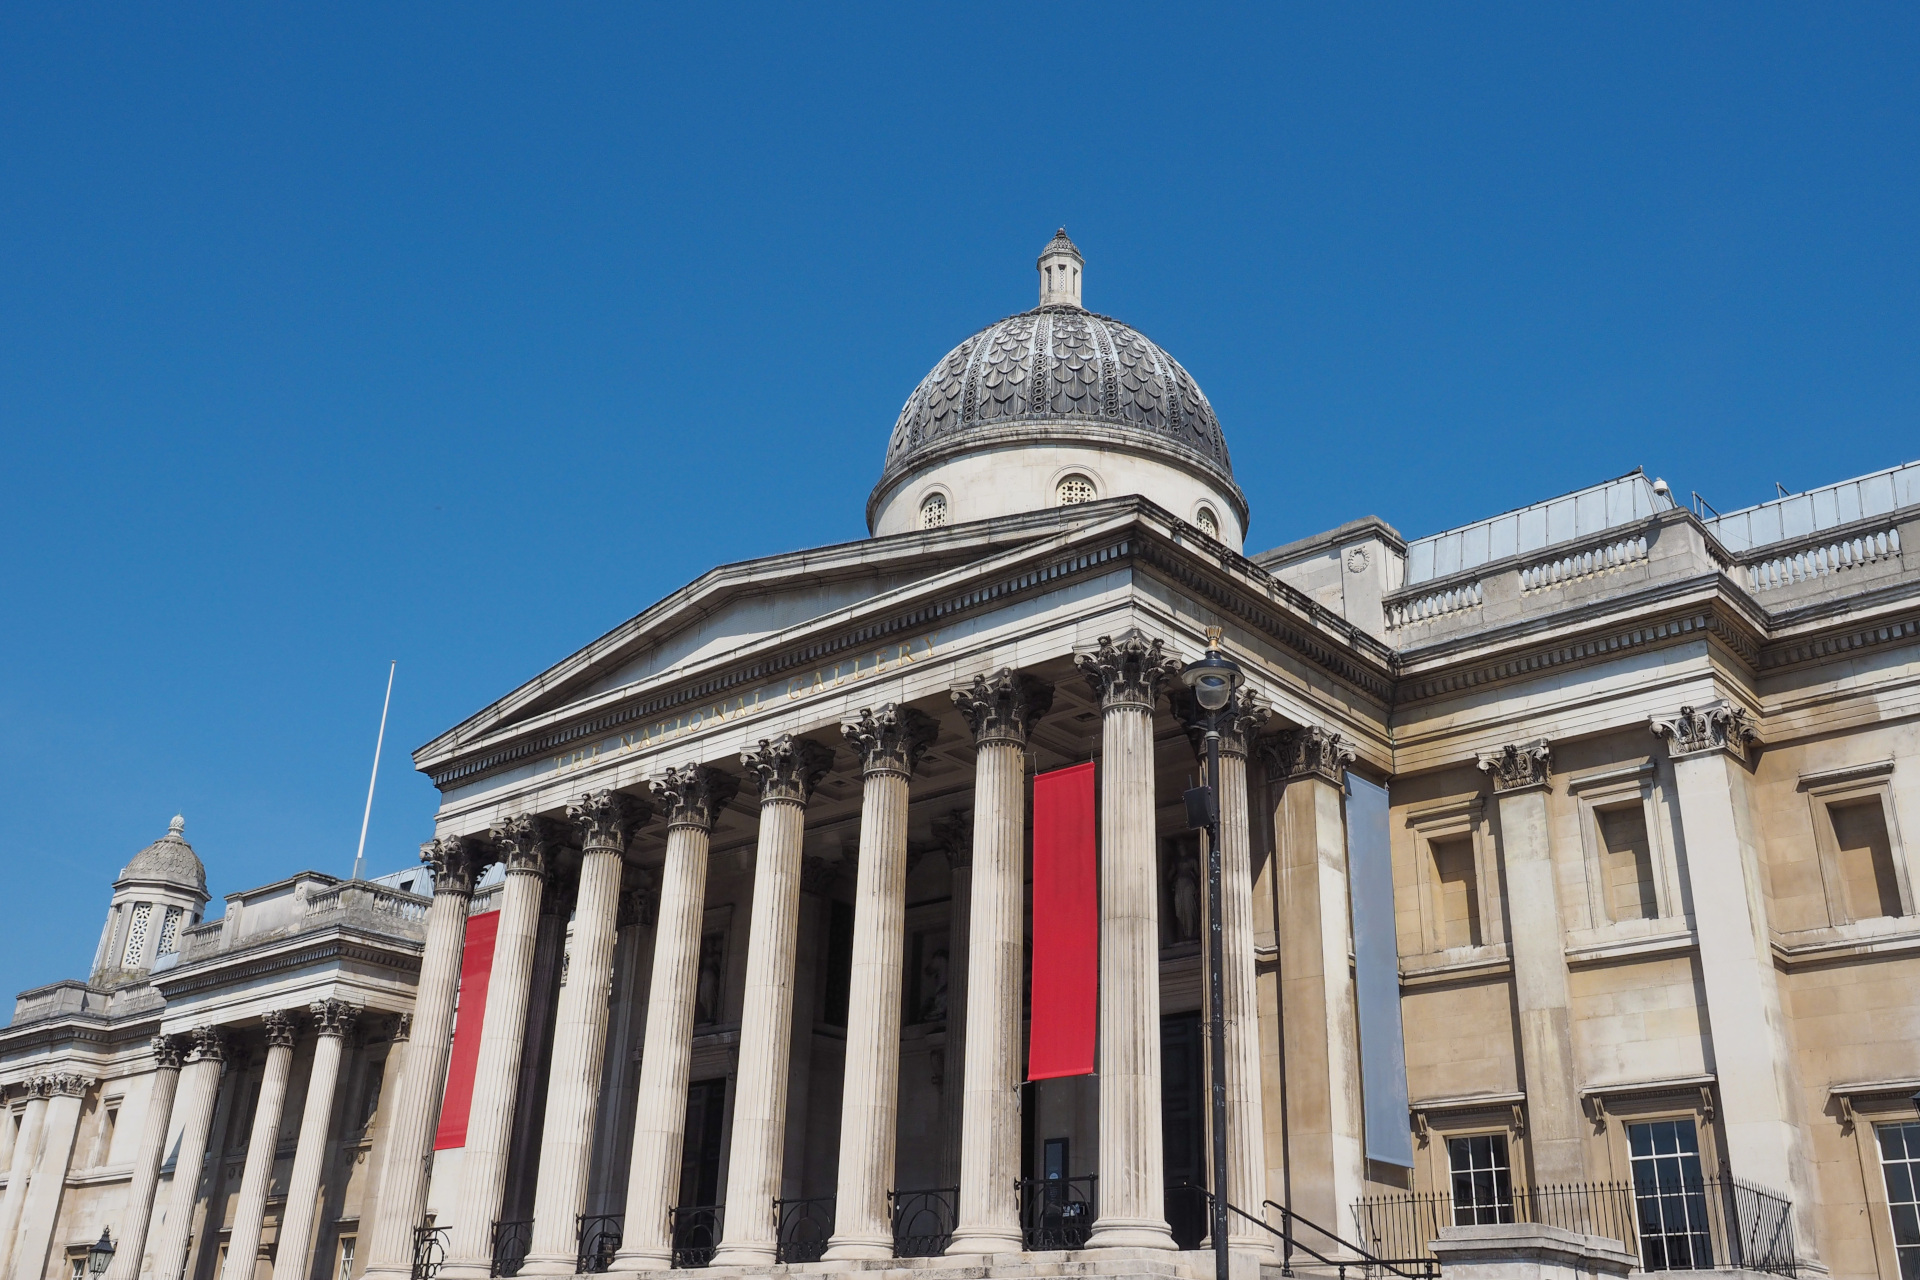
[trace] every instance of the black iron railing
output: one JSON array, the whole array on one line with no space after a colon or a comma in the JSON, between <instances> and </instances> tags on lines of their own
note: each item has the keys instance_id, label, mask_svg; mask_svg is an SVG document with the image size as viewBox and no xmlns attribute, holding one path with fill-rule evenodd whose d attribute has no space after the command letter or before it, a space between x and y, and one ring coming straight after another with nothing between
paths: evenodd
<instances>
[{"instance_id":1,"label":"black iron railing","mask_svg":"<svg viewBox=\"0 0 1920 1280\"><path fill-rule=\"evenodd\" d=\"M414 1231L414 1244L411 1274L412 1280L433 1280L445 1261L451 1227L443 1226L419 1226Z\"/></svg>"},{"instance_id":2,"label":"black iron railing","mask_svg":"<svg viewBox=\"0 0 1920 1280\"><path fill-rule=\"evenodd\" d=\"M1081 1177L1019 1180L1020 1212L1024 1248L1029 1251L1077 1250L1085 1247L1097 1214L1096 1174Z\"/></svg>"},{"instance_id":3,"label":"black iron railing","mask_svg":"<svg viewBox=\"0 0 1920 1280\"><path fill-rule=\"evenodd\" d=\"M724 1205L703 1205L699 1206L676 1206L671 1211L670 1224L672 1248L672 1263L675 1268L704 1267L711 1263L721 1238L724 1216Z\"/></svg>"},{"instance_id":4,"label":"black iron railing","mask_svg":"<svg viewBox=\"0 0 1920 1280\"><path fill-rule=\"evenodd\" d=\"M898 1258L940 1256L951 1241L957 1220L958 1187L907 1191L894 1190L888 1193L894 1238L894 1254Z\"/></svg>"},{"instance_id":5,"label":"black iron railing","mask_svg":"<svg viewBox=\"0 0 1920 1280\"><path fill-rule=\"evenodd\" d=\"M605 1214L601 1215L579 1215L577 1222L577 1266L579 1274L599 1274L608 1270L621 1245L624 1219L624 1214Z\"/></svg>"},{"instance_id":6,"label":"black iron railing","mask_svg":"<svg viewBox=\"0 0 1920 1280\"><path fill-rule=\"evenodd\" d=\"M776 1261L783 1264L820 1261L834 1230L835 1196L774 1200L776 1224Z\"/></svg>"},{"instance_id":7,"label":"black iron railing","mask_svg":"<svg viewBox=\"0 0 1920 1280\"><path fill-rule=\"evenodd\" d=\"M498 1277L514 1277L518 1275L530 1248L532 1220L500 1220L493 1225L490 1275Z\"/></svg>"},{"instance_id":8,"label":"black iron railing","mask_svg":"<svg viewBox=\"0 0 1920 1280\"><path fill-rule=\"evenodd\" d=\"M1497 1222L1537 1223L1619 1240L1647 1272L1743 1268L1792 1277L1798 1272L1790 1201L1774 1191L1724 1175L1715 1178L1649 1177L1630 1183L1589 1183L1517 1188L1490 1201L1458 1203L1447 1193L1374 1197L1356 1202L1354 1211L1360 1234L1372 1249L1414 1257L1431 1257L1430 1245L1444 1226Z\"/></svg>"}]
</instances>

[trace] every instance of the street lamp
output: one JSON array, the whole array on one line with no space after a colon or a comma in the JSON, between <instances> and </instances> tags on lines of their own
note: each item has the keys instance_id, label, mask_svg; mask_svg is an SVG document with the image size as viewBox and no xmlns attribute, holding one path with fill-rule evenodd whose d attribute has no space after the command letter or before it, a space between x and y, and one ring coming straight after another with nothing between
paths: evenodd
<instances>
[{"instance_id":1,"label":"street lamp","mask_svg":"<svg viewBox=\"0 0 1920 1280\"><path fill-rule=\"evenodd\" d=\"M1209 627L1207 654L1181 670L1181 679L1204 714L1206 769L1204 784L1185 793L1190 824L1205 831L1208 851L1209 965L1210 1016L1209 1021L1211 1120L1211 1231L1217 1280L1229 1280L1225 1062L1223 988L1222 868L1219 795L1221 723L1245 677L1243 671L1220 649L1221 628Z\"/></svg>"},{"instance_id":2,"label":"street lamp","mask_svg":"<svg viewBox=\"0 0 1920 1280\"><path fill-rule=\"evenodd\" d=\"M102 1234L99 1240L89 1247L87 1254L89 1272L96 1277L102 1276L107 1270L116 1252L116 1248L112 1240L109 1229L103 1228Z\"/></svg>"}]
</instances>

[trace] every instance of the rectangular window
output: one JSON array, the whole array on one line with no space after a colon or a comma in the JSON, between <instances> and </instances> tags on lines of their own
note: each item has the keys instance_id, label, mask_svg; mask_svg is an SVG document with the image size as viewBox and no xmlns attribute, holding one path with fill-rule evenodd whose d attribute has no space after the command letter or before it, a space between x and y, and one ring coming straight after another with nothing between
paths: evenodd
<instances>
[{"instance_id":1,"label":"rectangular window","mask_svg":"<svg viewBox=\"0 0 1920 1280\"><path fill-rule=\"evenodd\" d=\"M1501 1134L1448 1138L1448 1151L1452 1185L1453 1225L1473 1225L1514 1222L1511 1174L1506 1136Z\"/></svg>"},{"instance_id":2,"label":"rectangular window","mask_svg":"<svg viewBox=\"0 0 1920 1280\"><path fill-rule=\"evenodd\" d=\"M123 954L122 968L137 968L142 959L152 908L152 903L141 902L135 906Z\"/></svg>"},{"instance_id":3,"label":"rectangular window","mask_svg":"<svg viewBox=\"0 0 1920 1280\"><path fill-rule=\"evenodd\" d=\"M1626 1125L1644 1270L1710 1269L1714 1266L1709 1231L1707 1203L1695 1126L1691 1119L1676 1119Z\"/></svg>"},{"instance_id":4,"label":"rectangular window","mask_svg":"<svg viewBox=\"0 0 1920 1280\"><path fill-rule=\"evenodd\" d=\"M100 1130L96 1141L91 1166L98 1167L110 1163L113 1139L117 1126L119 1111L117 1105L106 1109L103 1114Z\"/></svg>"},{"instance_id":5,"label":"rectangular window","mask_svg":"<svg viewBox=\"0 0 1920 1280\"><path fill-rule=\"evenodd\" d=\"M1446 948L1482 945L1482 930L1473 837L1465 836L1433 841L1431 847L1436 895L1442 928L1442 940Z\"/></svg>"},{"instance_id":6,"label":"rectangular window","mask_svg":"<svg viewBox=\"0 0 1920 1280\"><path fill-rule=\"evenodd\" d=\"M70 1258L69 1280L88 1280L87 1271L87 1259L85 1254L80 1254Z\"/></svg>"},{"instance_id":7,"label":"rectangular window","mask_svg":"<svg viewBox=\"0 0 1920 1280\"><path fill-rule=\"evenodd\" d=\"M1901 915L1901 902L1884 807L1879 796L1827 806L1833 829L1838 865L1849 914L1854 919Z\"/></svg>"},{"instance_id":8,"label":"rectangular window","mask_svg":"<svg viewBox=\"0 0 1920 1280\"><path fill-rule=\"evenodd\" d=\"M1920 1122L1876 1125L1900 1276L1905 1280L1920 1278Z\"/></svg>"},{"instance_id":9,"label":"rectangular window","mask_svg":"<svg viewBox=\"0 0 1920 1280\"><path fill-rule=\"evenodd\" d=\"M1609 918L1615 921L1657 918L1658 908L1644 805L1636 800L1634 804L1596 811L1600 836L1602 871Z\"/></svg>"},{"instance_id":10,"label":"rectangular window","mask_svg":"<svg viewBox=\"0 0 1920 1280\"><path fill-rule=\"evenodd\" d=\"M341 1237L339 1244L339 1254L335 1280L353 1280L356 1247L357 1241L356 1237L350 1235Z\"/></svg>"}]
</instances>

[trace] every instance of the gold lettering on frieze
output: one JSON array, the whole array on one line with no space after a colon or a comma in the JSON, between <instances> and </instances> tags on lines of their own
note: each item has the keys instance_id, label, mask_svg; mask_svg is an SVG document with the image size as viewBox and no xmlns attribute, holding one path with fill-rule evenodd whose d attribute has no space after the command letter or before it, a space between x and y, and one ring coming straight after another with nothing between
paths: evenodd
<instances>
[{"instance_id":1,"label":"gold lettering on frieze","mask_svg":"<svg viewBox=\"0 0 1920 1280\"><path fill-rule=\"evenodd\" d=\"M843 659L800 676L710 704L620 735L614 739L553 757L555 772L571 772L610 758L656 746L716 722L723 723L756 710L783 691L785 700L790 702L852 684L886 671L890 660L895 668L934 655L936 633L929 634L894 646L891 656L885 647L852 659Z\"/></svg>"}]
</instances>

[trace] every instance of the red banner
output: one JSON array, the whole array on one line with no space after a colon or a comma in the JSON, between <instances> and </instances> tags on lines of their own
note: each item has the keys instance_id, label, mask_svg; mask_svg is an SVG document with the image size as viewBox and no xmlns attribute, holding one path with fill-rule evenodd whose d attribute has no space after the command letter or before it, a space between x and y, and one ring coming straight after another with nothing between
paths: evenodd
<instances>
[{"instance_id":1,"label":"red banner","mask_svg":"<svg viewBox=\"0 0 1920 1280\"><path fill-rule=\"evenodd\" d=\"M1097 1019L1099 935L1095 785L1095 765L1089 763L1037 775L1034 782L1031 1013L1028 1080L1037 1080L1090 1074L1094 1071Z\"/></svg>"},{"instance_id":2,"label":"red banner","mask_svg":"<svg viewBox=\"0 0 1920 1280\"><path fill-rule=\"evenodd\" d=\"M464 1147L471 1104L499 918L498 910L468 918L465 935L455 1031L450 1054L447 1082L434 1147L435 1151Z\"/></svg>"}]
</instances>

